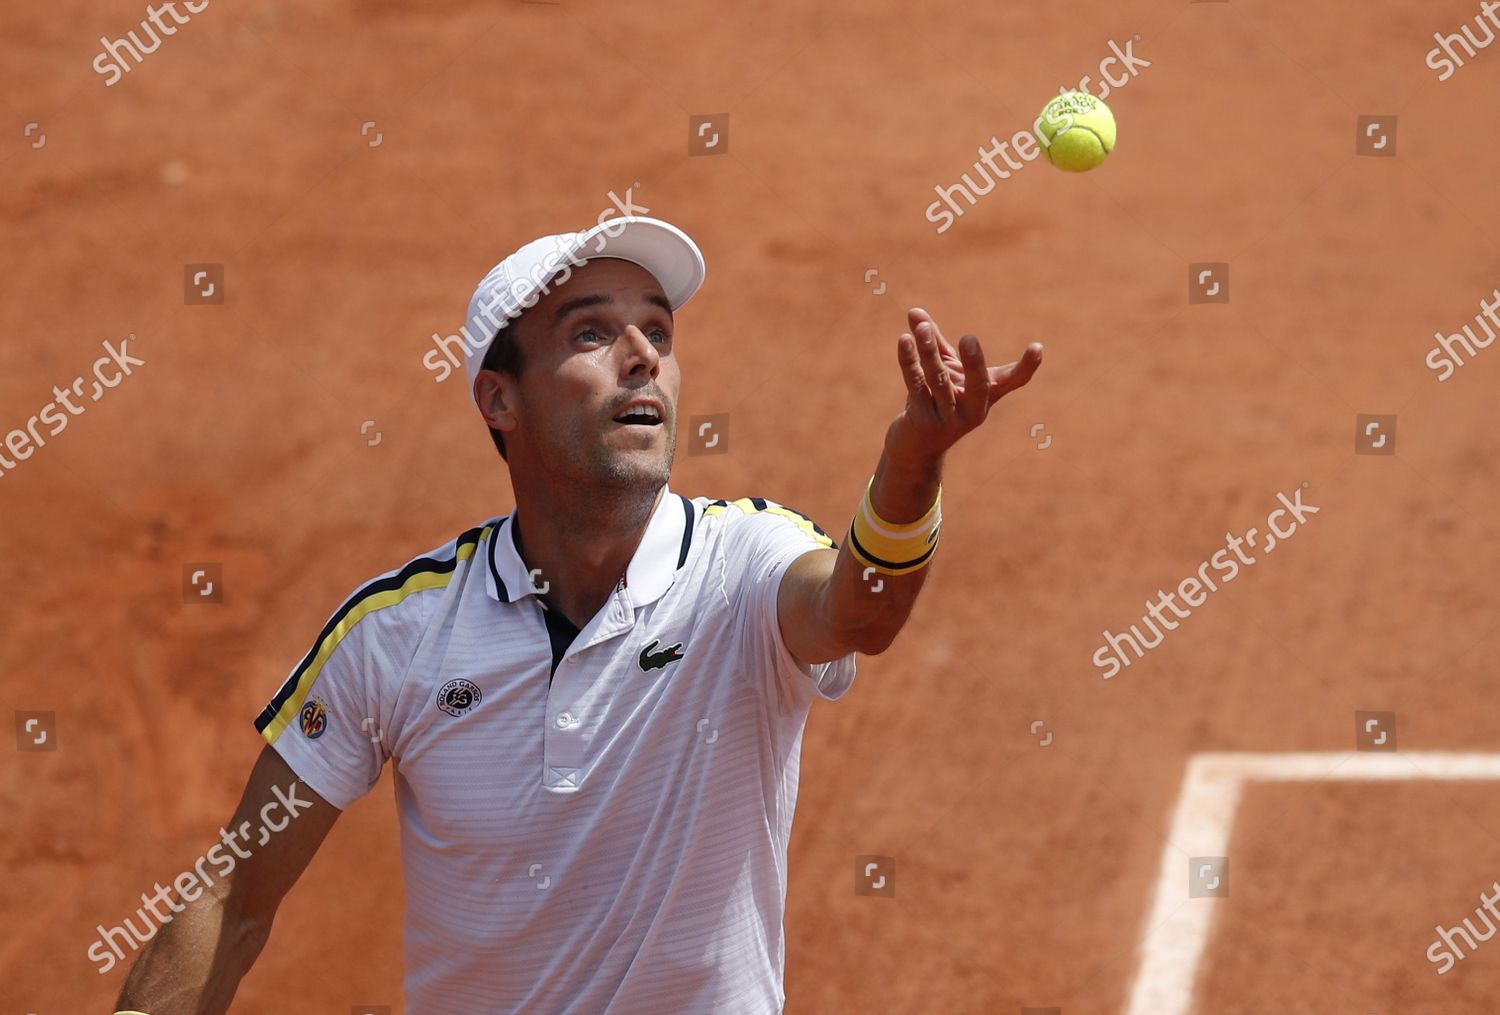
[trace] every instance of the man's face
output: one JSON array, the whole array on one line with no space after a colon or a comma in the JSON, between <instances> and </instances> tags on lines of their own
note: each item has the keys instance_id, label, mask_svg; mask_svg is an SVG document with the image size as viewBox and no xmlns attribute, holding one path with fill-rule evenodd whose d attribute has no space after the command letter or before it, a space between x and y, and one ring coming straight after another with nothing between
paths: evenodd
<instances>
[{"instance_id":1,"label":"man's face","mask_svg":"<svg viewBox=\"0 0 1500 1015\"><path fill-rule=\"evenodd\" d=\"M597 485L653 490L666 483L675 453L675 411L680 388L680 370L673 354L673 316L662 288L649 272L632 262L607 258L586 262L510 324L521 347L524 364L520 380L499 373L502 413L488 412L491 424L505 433L509 463ZM654 402L656 414L623 416L629 404ZM632 411L641 412L647 406L634 404Z\"/></svg>"}]
</instances>

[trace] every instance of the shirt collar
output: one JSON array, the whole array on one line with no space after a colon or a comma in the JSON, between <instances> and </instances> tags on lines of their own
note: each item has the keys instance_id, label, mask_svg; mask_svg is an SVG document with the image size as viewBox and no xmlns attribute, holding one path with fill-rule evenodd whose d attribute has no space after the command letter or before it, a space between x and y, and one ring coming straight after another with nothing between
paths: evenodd
<instances>
[{"instance_id":1,"label":"shirt collar","mask_svg":"<svg viewBox=\"0 0 1500 1015\"><path fill-rule=\"evenodd\" d=\"M626 570L627 591L632 605L637 607L651 604L665 593L686 561L696 520L696 507L691 500L664 487L639 545ZM509 515L497 522L491 532L487 549L487 590L490 597L505 603L515 602L535 593L527 567L515 544L515 521L518 509L513 509ZM537 583L541 584L546 576L537 574Z\"/></svg>"}]
</instances>

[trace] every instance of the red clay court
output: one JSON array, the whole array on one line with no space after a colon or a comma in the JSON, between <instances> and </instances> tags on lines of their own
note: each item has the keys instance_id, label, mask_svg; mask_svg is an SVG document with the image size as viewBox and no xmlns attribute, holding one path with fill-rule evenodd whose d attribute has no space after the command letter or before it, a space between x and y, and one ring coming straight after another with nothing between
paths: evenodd
<instances>
[{"instance_id":1,"label":"red clay court","mask_svg":"<svg viewBox=\"0 0 1500 1015\"><path fill-rule=\"evenodd\" d=\"M590 224L623 195L695 236L708 260L707 284L677 318L683 417L728 413L730 453L693 455L683 432L671 487L690 495L767 497L806 512L840 540L904 395L894 353L908 306L926 306L951 337L973 331L994 363L1044 341L1044 367L946 462L943 543L909 629L807 724L786 921L787 1013L1481 1015L1500 997L1500 943L1480 940L1445 972L1428 956L1440 928L1485 927L1482 897L1500 877L1500 749L1493 713L1500 546L1492 309L1500 297L1500 139L1493 127L1500 61L1479 3L1103 2L1060 5L526 2L211 2L111 85L94 61L147 17L142 2L63 2L14 8L0 78L4 299L0 301L0 549L17 591L0 621L0 697L17 739L3 754L1 997L8 1012L110 1012L126 963L101 976L86 953L97 937L216 842L261 745L251 721L343 598L364 581L512 506L507 477L458 379L437 382L422 357L460 324L473 285L498 258L533 237ZM346 814L280 912L269 946L238 992L234 1012L402 1010L400 851L389 775ZM981 151L1027 130L1048 97L1105 74L1120 141L1102 168L1073 176L1034 159L983 177ZM81 411L41 443L27 423L77 378ZM1133 625L1154 643L1107 679L1094 654ZM1266 550L1280 494L1316 509ZM889 858L892 896L857 891L869 856ZM1259 537L1228 581L1212 557L1254 527ZM927 212L945 188L953 221L941 233ZM1206 564L1217 589L1182 589Z\"/></svg>"}]
</instances>

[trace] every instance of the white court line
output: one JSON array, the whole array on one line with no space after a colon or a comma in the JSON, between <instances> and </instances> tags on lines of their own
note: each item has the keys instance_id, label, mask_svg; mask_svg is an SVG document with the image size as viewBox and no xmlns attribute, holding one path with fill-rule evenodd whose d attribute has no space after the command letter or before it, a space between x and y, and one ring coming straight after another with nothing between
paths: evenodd
<instances>
[{"instance_id":1,"label":"white court line","mask_svg":"<svg viewBox=\"0 0 1500 1015\"><path fill-rule=\"evenodd\" d=\"M1126 1007L1126 1015L1191 1015L1196 971L1205 949L1216 904L1215 899L1189 899L1189 857L1227 856L1232 827L1244 783L1255 781L1500 780L1500 754L1470 754L1439 752L1393 752L1387 753L1315 752L1311 753L1207 753L1193 756L1189 761L1166 843L1163 847L1154 901L1143 926L1139 964Z\"/></svg>"}]
</instances>

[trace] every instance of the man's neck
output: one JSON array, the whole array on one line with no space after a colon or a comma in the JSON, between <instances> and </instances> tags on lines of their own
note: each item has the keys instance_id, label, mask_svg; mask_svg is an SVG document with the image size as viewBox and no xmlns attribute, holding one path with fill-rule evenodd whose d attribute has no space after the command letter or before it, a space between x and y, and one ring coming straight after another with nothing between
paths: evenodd
<instances>
[{"instance_id":1,"label":"man's neck","mask_svg":"<svg viewBox=\"0 0 1500 1015\"><path fill-rule=\"evenodd\" d=\"M654 491L601 493L596 490L559 490L554 486L548 490L524 492L516 488L516 543L525 566L533 572L533 587L546 589L546 598L578 628L584 627L610 597L623 578L665 489L665 484Z\"/></svg>"}]
</instances>

